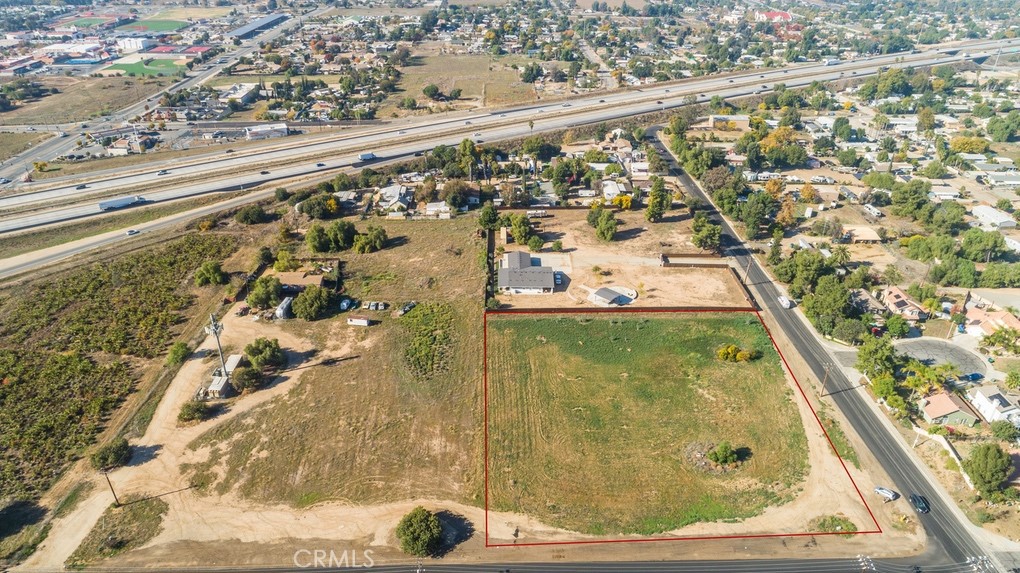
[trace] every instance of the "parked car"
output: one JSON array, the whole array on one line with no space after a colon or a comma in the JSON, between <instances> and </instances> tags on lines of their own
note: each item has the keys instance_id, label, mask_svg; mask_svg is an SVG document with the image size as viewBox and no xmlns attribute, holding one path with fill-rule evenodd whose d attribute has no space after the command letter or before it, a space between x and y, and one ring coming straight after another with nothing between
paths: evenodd
<instances>
[{"instance_id":1,"label":"parked car","mask_svg":"<svg viewBox=\"0 0 1020 573\"><path fill-rule=\"evenodd\" d=\"M341 311L345 311L347 310L351 307L352 301L352 300L348 298L345 298L341 300L340 305L339 307Z\"/></svg>"},{"instance_id":2,"label":"parked car","mask_svg":"<svg viewBox=\"0 0 1020 573\"><path fill-rule=\"evenodd\" d=\"M388 306L389 306L388 303L384 302L377 302L377 310L382 311L387 310Z\"/></svg>"},{"instance_id":3,"label":"parked car","mask_svg":"<svg viewBox=\"0 0 1020 573\"><path fill-rule=\"evenodd\" d=\"M0 178L0 185L5 184L11 183L11 180L7 178Z\"/></svg>"},{"instance_id":4,"label":"parked car","mask_svg":"<svg viewBox=\"0 0 1020 573\"><path fill-rule=\"evenodd\" d=\"M402 306L398 314L401 316L407 313L415 307L417 303L414 301L409 301Z\"/></svg>"},{"instance_id":5,"label":"parked car","mask_svg":"<svg viewBox=\"0 0 1020 573\"><path fill-rule=\"evenodd\" d=\"M959 377L961 380L969 382L976 382L981 380L985 377L981 374L976 372L974 373L964 374Z\"/></svg>"},{"instance_id":6,"label":"parked car","mask_svg":"<svg viewBox=\"0 0 1020 573\"><path fill-rule=\"evenodd\" d=\"M893 490L880 486L874 488L875 492L889 501L892 501L899 498L899 494Z\"/></svg>"},{"instance_id":7,"label":"parked car","mask_svg":"<svg viewBox=\"0 0 1020 573\"><path fill-rule=\"evenodd\" d=\"M562 272L557 271L555 272L554 273L554 279L555 285L562 285L563 280L562 276Z\"/></svg>"},{"instance_id":8,"label":"parked car","mask_svg":"<svg viewBox=\"0 0 1020 573\"><path fill-rule=\"evenodd\" d=\"M930 512L930 507L928 501L924 497L917 494L913 492L909 497L910 502L917 512L926 514Z\"/></svg>"}]
</instances>

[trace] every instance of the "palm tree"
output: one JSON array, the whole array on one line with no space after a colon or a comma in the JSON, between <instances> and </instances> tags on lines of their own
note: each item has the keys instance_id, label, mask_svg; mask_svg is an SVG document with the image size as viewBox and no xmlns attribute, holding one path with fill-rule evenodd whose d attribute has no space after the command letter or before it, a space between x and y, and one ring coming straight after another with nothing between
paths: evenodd
<instances>
[{"instance_id":1,"label":"palm tree","mask_svg":"<svg viewBox=\"0 0 1020 573\"><path fill-rule=\"evenodd\" d=\"M835 266L842 266L848 263L852 257L848 247L845 245L838 245L833 248L831 252L831 257L832 261Z\"/></svg>"}]
</instances>

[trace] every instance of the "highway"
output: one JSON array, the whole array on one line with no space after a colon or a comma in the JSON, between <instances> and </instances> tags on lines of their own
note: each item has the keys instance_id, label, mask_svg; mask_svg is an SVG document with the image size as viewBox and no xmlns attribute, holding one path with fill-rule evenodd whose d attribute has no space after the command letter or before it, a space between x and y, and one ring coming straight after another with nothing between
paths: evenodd
<instances>
[{"instance_id":1,"label":"highway","mask_svg":"<svg viewBox=\"0 0 1020 573\"><path fill-rule=\"evenodd\" d=\"M357 152L369 150L387 159L424 152L439 144L456 145L466 137L483 142L491 142L671 109L686 105L690 97L703 104L715 95L732 98L767 92L779 81L794 89L813 83L873 75L881 66L922 66L985 57L1009 41L979 41L968 45L969 56L947 54L934 51L918 54L882 56L833 66L818 64L730 76L698 78L671 85L654 84L638 89L586 96L564 102L523 106L508 109L397 123L382 128L374 127L359 133L326 136L312 141L299 141L289 145L274 140L273 149L179 161L181 165L161 164L129 174L97 177L84 183L60 184L0 198L0 211L35 205L45 209L26 214L9 215L0 219L0 234L100 214L97 203L79 204L89 195L111 196L121 190L151 187L153 191L138 192L151 201L170 201L218 191L233 191L292 177L331 173L355 165ZM201 183L169 184L172 178L202 179ZM78 205L54 208L55 203ZM170 172L165 175L158 174L163 168Z\"/></svg>"}]
</instances>

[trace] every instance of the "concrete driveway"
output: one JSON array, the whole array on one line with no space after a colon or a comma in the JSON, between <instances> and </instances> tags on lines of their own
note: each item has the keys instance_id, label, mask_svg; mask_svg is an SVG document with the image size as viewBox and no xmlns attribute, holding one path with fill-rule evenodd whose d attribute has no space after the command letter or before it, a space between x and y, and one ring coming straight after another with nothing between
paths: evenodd
<instances>
[{"instance_id":1,"label":"concrete driveway","mask_svg":"<svg viewBox=\"0 0 1020 573\"><path fill-rule=\"evenodd\" d=\"M900 353L915 358L928 365L934 365L944 363L951 363L959 369L961 374L965 374L975 372L983 374L987 374L987 365L985 359L969 350L946 340L931 338L918 338L916 339L907 339L894 342L894 346Z\"/></svg>"}]
</instances>

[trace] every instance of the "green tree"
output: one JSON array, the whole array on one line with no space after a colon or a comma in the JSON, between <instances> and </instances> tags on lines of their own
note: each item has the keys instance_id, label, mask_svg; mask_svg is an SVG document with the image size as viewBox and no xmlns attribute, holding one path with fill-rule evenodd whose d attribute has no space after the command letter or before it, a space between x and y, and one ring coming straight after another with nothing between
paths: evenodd
<instances>
[{"instance_id":1,"label":"green tree","mask_svg":"<svg viewBox=\"0 0 1020 573\"><path fill-rule=\"evenodd\" d=\"M891 315L886 321L887 332L894 338L902 338L908 334L910 328L908 322L902 317L898 315Z\"/></svg>"},{"instance_id":2,"label":"green tree","mask_svg":"<svg viewBox=\"0 0 1020 573\"><path fill-rule=\"evenodd\" d=\"M423 557L434 555L441 546L442 532L441 524L437 516L423 507L418 506L400 520L396 529L396 536L401 544L401 548L404 552L416 556Z\"/></svg>"},{"instance_id":3,"label":"green tree","mask_svg":"<svg viewBox=\"0 0 1020 573\"><path fill-rule=\"evenodd\" d=\"M332 294L329 290L317 285L310 285L303 291L294 298L291 309L296 317L302 319L309 321L316 320L325 316L328 311L332 301Z\"/></svg>"},{"instance_id":4,"label":"green tree","mask_svg":"<svg viewBox=\"0 0 1020 573\"><path fill-rule=\"evenodd\" d=\"M782 244L781 242L784 236L783 229L778 228L773 231L772 239L769 252L767 256L767 263L773 266L778 265L782 258Z\"/></svg>"},{"instance_id":5,"label":"green tree","mask_svg":"<svg viewBox=\"0 0 1020 573\"><path fill-rule=\"evenodd\" d=\"M1011 443L1020 439L1020 428L1018 428L1011 422L1007 420L998 420L990 423L990 429L993 436L997 439Z\"/></svg>"},{"instance_id":6,"label":"green tree","mask_svg":"<svg viewBox=\"0 0 1020 573\"><path fill-rule=\"evenodd\" d=\"M484 206L480 210L478 219L480 227L489 231L495 231L498 227L498 215L496 210L491 202L486 202Z\"/></svg>"},{"instance_id":7,"label":"green tree","mask_svg":"<svg viewBox=\"0 0 1020 573\"><path fill-rule=\"evenodd\" d=\"M529 239L527 243L529 249L533 252L539 252L544 245L544 241L537 235L532 235Z\"/></svg>"},{"instance_id":8,"label":"green tree","mask_svg":"<svg viewBox=\"0 0 1020 573\"><path fill-rule=\"evenodd\" d=\"M434 84L428 84L422 90L424 95L430 99L434 100L438 99L441 94L440 89Z\"/></svg>"},{"instance_id":9,"label":"green tree","mask_svg":"<svg viewBox=\"0 0 1020 573\"><path fill-rule=\"evenodd\" d=\"M891 338L882 336L878 338L874 337L866 339L859 349L855 368L871 378L884 374L891 374L895 372L900 359L891 343Z\"/></svg>"},{"instance_id":10,"label":"green tree","mask_svg":"<svg viewBox=\"0 0 1020 573\"><path fill-rule=\"evenodd\" d=\"M847 264L851 258L851 254L849 248L845 245L837 245L832 248L831 253L831 261L834 266L842 266Z\"/></svg>"},{"instance_id":11,"label":"green tree","mask_svg":"<svg viewBox=\"0 0 1020 573\"><path fill-rule=\"evenodd\" d=\"M1006 380L1005 378L1004 384L1008 389L1015 390L1020 390L1020 370L1014 369L1007 373Z\"/></svg>"},{"instance_id":12,"label":"green tree","mask_svg":"<svg viewBox=\"0 0 1020 573\"><path fill-rule=\"evenodd\" d=\"M251 307L262 309L270 308L280 303L282 292L282 285L278 278L274 276L264 276L258 278L253 284L246 300Z\"/></svg>"},{"instance_id":13,"label":"green tree","mask_svg":"<svg viewBox=\"0 0 1020 573\"><path fill-rule=\"evenodd\" d=\"M124 465L130 461L131 457L131 448L127 440L121 436L104 445L92 454L90 460L93 467L98 470L108 469Z\"/></svg>"},{"instance_id":14,"label":"green tree","mask_svg":"<svg viewBox=\"0 0 1020 573\"><path fill-rule=\"evenodd\" d=\"M949 172L941 162L936 160L929 163L918 171L922 176L933 179L939 179L946 176Z\"/></svg>"},{"instance_id":15,"label":"green tree","mask_svg":"<svg viewBox=\"0 0 1020 573\"><path fill-rule=\"evenodd\" d=\"M231 385L237 393L242 393L246 390L254 390L261 386L265 378L261 371L251 367L238 367L231 373L230 380Z\"/></svg>"},{"instance_id":16,"label":"green tree","mask_svg":"<svg viewBox=\"0 0 1020 573\"><path fill-rule=\"evenodd\" d=\"M331 251L336 252L342 251L351 248L357 235L357 231L353 223L349 221L341 220L333 223L325 229L329 238Z\"/></svg>"},{"instance_id":17,"label":"green tree","mask_svg":"<svg viewBox=\"0 0 1020 573\"><path fill-rule=\"evenodd\" d=\"M692 237L692 243L700 249L705 250L714 251L719 248L721 240L721 226L710 223L705 223L699 230L695 231Z\"/></svg>"},{"instance_id":18,"label":"green tree","mask_svg":"<svg viewBox=\"0 0 1020 573\"><path fill-rule=\"evenodd\" d=\"M247 205L239 210L235 216L235 220L239 223L249 225L264 223L268 220L268 215L260 205Z\"/></svg>"},{"instance_id":19,"label":"green tree","mask_svg":"<svg viewBox=\"0 0 1020 573\"><path fill-rule=\"evenodd\" d=\"M278 339L270 339L261 337L254 340L244 348L244 353L252 367L261 371L270 368L279 368L286 364L286 357L279 344Z\"/></svg>"},{"instance_id":20,"label":"green tree","mask_svg":"<svg viewBox=\"0 0 1020 573\"><path fill-rule=\"evenodd\" d=\"M1001 489L1013 470L1012 458L1007 454L998 443L984 443L977 446L963 462L963 467L974 484L975 488L984 496L988 497L996 495Z\"/></svg>"},{"instance_id":21,"label":"green tree","mask_svg":"<svg viewBox=\"0 0 1020 573\"><path fill-rule=\"evenodd\" d=\"M191 348L184 342L179 341L170 346L166 360L167 365L174 367L183 364L183 363L191 353Z\"/></svg>"},{"instance_id":22,"label":"green tree","mask_svg":"<svg viewBox=\"0 0 1020 573\"><path fill-rule=\"evenodd\" d=\"M278 272L289 272L294 271L300 268L301 264L294 256L293 252L288 249L281 249L277 254L275 262L273 266L274 270Z\"/></svg>"},{"instance_id":23,"label":"green tree","mask_svg":"<svg viewBox=\"0 0 1020 573\"><path fill-rule=\"evenodd\" d=\"M200 287L208 285L219 285L226 284L229 280L228 274L222 270L220 261L207 261L197 270L194 281L196 286Z\"/></svg>"},{"instance_id":24,"label":"green tree","mask_svg":"<svg viewBox=\"0 0 1020 573\"><path fill-rule=\"evenodd\" d=\"M380 250L384 247L387 240L387 236L385 230L379 227L369 226L366 233L357 235L354 240L353 250L357 253L363 254L374 252Z\"/></svg>"},{"instance_id":25,"label":"green tree","mask_svg":"<svg viewBox=\"0 0 1020 573\"><path fill-rule=\"evenodd\" d=\"M331 248L331 243L325 229L321 224L313 223L309 228L305 235L305 242L309 249L314 253L328 252Z\"/></svg>"},{"instance_id":26,"label":"green tree","mask_svg":"<svg viewBox=\"0 0 1020 573\"><path fill-rule=\"evenodd\" d=\"M826 275L819 278L812 294L805 297L803 304L805 313L822 333L826 335L832 334L837 322L849 316L851 309L851 295L849 289L845 286L833 275Z\"/></svg>"},{"instance_id":27,"label":"green tree","mask_svg":"<svg viewBox=\"0 0 1020 573\"><path fill-rule=\"evenodd\" d=\"M607 242L614 240L618 227L618 223L613 212L609 210L603 210L600 215L596 227L596 236L600 239Z\"/></svg>"}]
</instances>

